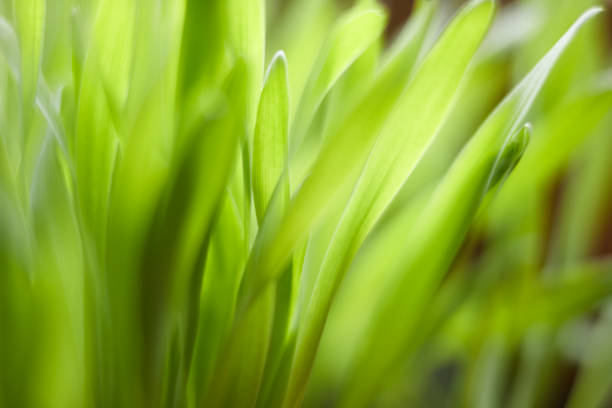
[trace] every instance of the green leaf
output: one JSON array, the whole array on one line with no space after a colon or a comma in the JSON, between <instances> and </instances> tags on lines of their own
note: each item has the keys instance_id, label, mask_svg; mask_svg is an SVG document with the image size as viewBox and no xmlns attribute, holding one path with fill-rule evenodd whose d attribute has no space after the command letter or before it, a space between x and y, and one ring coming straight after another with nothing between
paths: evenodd
<instances>
[{"instance_id":1,"label":"green leaf","mask_svg":"<svg viewBox=\"0 0 612 408\"><path fill-rule=\"evenodd\" d=\"M362 405L358 401L369 401L374 391L386 375L392 376L399 363L411 347L420 319L444 273L449 266L481 204L489 191L497 185L496 180L501 179L512 169L523 153L529 139L528 126L507 138L484 125L464 149L419 211L412 210L413 217L401 232L385 251L402 254L396 259L384 261L382 257L380 267L392 269L388 278L380 283L385 287L372 313L372 318L357 347L354 363L348 371L348 384L342 406ZM376 353L377 358L372 360L367 353ZM385 333L385 337L378 337L376 333ZM402 319L403 324L397 324L397 319ZM405 248L407 242L412 244L409 248Z\"/></svg>"},{"instance_id":2,"label":"green leaf","mask_svg":"<svg viewBox=\"0 0 612 408\"><path fill-rule=\"evenodd\" d=\"M180 53L180 82L178 88L178 100L189 113L198 98L199 93L216 87L231 66L227 60L225 49L226 2L219 0L212 0L204 2L193 0L185 1L183 29ZM206 47L202 47L202 38L207 38ZM192 120L191 116L184 119Z\"/></svg>"},{"instance_id":3,"label":"green leaf","mask_svg":"<svg viewBox=\"0 0 612 408\"><path fill-rule=\"evenodd\" d=\"M383 40L375 41L364 53L363 52L338 80L336 84L330 91L314 118L310 126L298 153L290 163L290 178L292 182L293 192L303 182L311 168L328 136L333 133L333 126L337 126L347 114L352 111L360 100L364 92L368 90L377 72Z\"/></svg>"},{"instance_id":4,"label":"green leaf","mask_svg":"<svg viewBox=\"0 0 612 408\"><path fill-rule=\"evenodd\" d=\"M568 95L576 84L584 83L602 67L605 60L602 59L606 45L601 43L604 21L591 23L577 36L572 47L565 52L541 93L538 104L535 109L548 109L555 106L564 95ZM538 4L532 4L537 7L539 16L537 29L526 44L517 51L515 70L520 76L527 71L556 41L587 8L601 4L598 0L543 0Z\"/></svg>"},{"instance_id":5,"label":"green leaf","mask_svg":"<svg viewBox=\"0 0 612 408\"><path fill-rule=\"evenodd\" d=\"M320 221L337 197L351 192L347 188L357 179L358 171L365 161L377 135L394 106L409 78L406 74L411 68L414 61L408 57L418 49L427 25L425 15L421 15L415 22L414 33L406 41L401 49L381 70L372 84L352 110L335 126L331 127L330 134L325 137L328 141L323 147L309 175L286 209L282 203L280 191L272 198L270 206L274 207L276 202L276 210L269 209L258 233L246 269L241 291L239 310L240 315L266 283L280 275L295 246L306 237L311 228ZM282 177L289 177L286 171Z\"/></svg>"},{"instance_id":6,"label":"green leaf","mask_svg":"<svg viewBox=\"0 0 612 408\"><path fill-rule=\"evenodd\" d=\"M278 52L270 64L262 92L258 111L254 137L253 152L253 168L252 172L253 194L254 203L258 221L262 221L270 199L280 177L287 167L287 159L288 149L287 140L288 134L289 96L288 87L287 64L284 53ZM287 183L284 188L285 201L288 200L289 191Z\"/></svg>"},{"instance_id":7,"label":"green leaf","mask_svg":"<svg viewBox=\"0 0 612 408\"><path fill-rule=\"evenodd\" d=\"M485 34L493 14L493 3L489 1L465 8L450 25L418 71L404 92L382 131L370 155L356 187L335 231L321 267L298 337L287 400L288 405L293 406L300 400L309 374L332 300L348 266L357 249L371 226L402 185L435 135L452 103L468 65ZM406 117L415 118L409 128L404 125Z\"/></svg>"},{"instance_id":8,"label":"green leaf","mask_svg":"<svg viewBox=\"0 0 612 408\"><path fill-rule=\"evenodd\" d=\"M185 333L174 327L167 328L171 333L168 345L163 342L166 336L160 336L163 350L154 356L167 363L164 376L145 362L151 364L149 344L144 345L139 341L143 329L149 329L154 320L142 310L148 299L148 294L141 294L141 289L151 287L156 270L152 268L145 272L142 263L151 255L144 252L147 244L151 239L152 224L162 221L162 213L158 207L166 188L174 181L171 177L177 170L171 156L176 129L174 104L167 101L174 100L178 66L178 45L180 38L180 27L169 26L176 6L169 5L158 22L149 13L155 10L143 10L139 15L143 24L136 25L142 30L135 41L143 52L137 52L132 56L134 72L129 84L129 93L121 117L123 138L121 158L115 169L109 203L109 213L107 231L106 280L111 296L111 309L113 313L113 330L124 334L116 342L114 352L121 363L121 382L125 387L143 391L131 393L138 395L141 401L162 401L162 397L171 399L184 392L186 378L184 361L188 361L189 324L185 324ZM147 24L156 30L145 39ZM148 368L146 377L141 374L144 367ZM171 245L165 244L169 254ZM162 386L162 380L171 382ZM218 104L223 105L219 96Z\"/></svg>"},{"instance_id":9,"label":"green leaf","mask_svg":"<svg viewBox=\"0 0 612 408\"><path fill-rule=\"evenodd\" d=\"M246 122L250 138L254 126L257 104L263 78L265 49L265 0L226 0L225 4L228 22L227 29L229 44L234 53L245 61L247 68L247 91Z\"/></svg>"},{"instance_id":10,"label":"green leaf","mask_svg":"<svg viewBox=\"0 0 612 408\"><path fill-rule=\"evenodd\" d=\"M375 316L356 357L356 363L349 372L349 380L343 406L354 406L371 396L375 386L387 371L391 369L410 346L411 334L418 330L418 321L458 248L485 192L493 187L499 176L511 170L524 149L526 142L526 131L517 131L553 66L582 25L601 10L591 9L580 18L534 68L501 103L483 124L455 162L416 220L407 237L403 237L400 242L410 242L412 246L395 263L398 273L385 283L387 290L376 309ZM401 318L404 324L397 324L398 311L403 311ZM388 248L395 253L401 253L400 248ZM379 337L378 333L385 333L384 338ZM502 150L498 157L496 152Z\"/></svg>"},{"instance_id":11,"label":"green leaf","mask_svg":"<svg viewBox=\"0 0 612 408\"><path fill-rule=\"evenodd\" d=\"M386 19L384 14L380 8L367 9L364 11L362 7L357 7L345 15L334 28L320 54L306 85L297 110L292 128L289 142L291 156L295 153L300 146L317 110L325 97L340 77L353 63L382 33Z\"/></svg>"},{"instance_id":12,"label":"green leaf","mask_svg":"<svg viewBox=\"0 0 612 408\"><path fill-rule=\"evenodd\" d=\"M31 118L39 76L44 37L46 0L13 0L13 6L15 15L21 54L21 86L23 109L24 133L29 125Z\"/></svg>"},{"instance_id":13,"label":"green leaf","mask_svg":"<svg viewBox=\"0 0 612 408\"><path fill-rule=\"evenodd\" d=\"M31 216L30 220L33 229L37 263L35 273L35 280L38 293L27 300L41 303L40 319L46 319L47 325L36 322L36 326L43 330L46 341L41 346L41 353L35 364L28 364L30 371L38 370L37 365L49 367L39 372L43 377L37 379L37 391L31 394L43 394L36 398L43 398L38 404L45 405L43 395L52 388L58 404L71 405L74 401L75 388L85 387L86 369L85 364L85 320L90 318L83 306L84 296L84 263L81 240L72 200L69 194L60 163L62 154L52 135L48 132L43 145L32 182L31 201ZM65 336L64 341L57 341L57 336ZM66 347L67 342L73 347Z\"/></svg>"},{"instance_id":14,"label":"green leaf","mask_svg":"<svg viewBox=\"0 0 612 408\"><path fill-rule=\"evenodd\" d=\"M88 234L93 234L99 242L104 242L104 232L106 228L107 207L108 197L111 187L112 173L118 146L118 137L111 123L111 114L109 110L106 97L93 53L89 53L85 63L82 84L79 93L75 128L75 164L77 192L81 219L84 224Z\"/></svg>"},{"instance_id":15,"label":"green leaf","mask_svg":"<svg viewBox=\"0 0 612 408\"><path fill-rule=\"evenodd\" d=\"M59 110L54 101L53 95L41 73L38 79L35 100L36 104L48 123L65 157L72 172L74 171L68 147L67 137L59 114ZM12 27L5 19L0 16L0 49L6 60L10 71L17 82L22 76L19 70L19 55L18 40Z\"/></svg>"},{"instance_id":16,"label":"green leaf","mask_svg":"<svg viewBox=\"0 0 612 408\"><path fill-rule=\"evenodd\" d=\"M612 108L612 91L608 88L587 89L570 99L562 103L533 125L538 136L508 182L498 201L491 210L492 221L500 226L513 219L510 215L520 207L520 203L528 192L539 189L551 182L560 169L567 164L572 154L584 141Z\"/></svg>"},{"instance_id":17,"label":"green leaf","mask_svg":"<svg viewBox=\"0 0 612 408\"><path fill-rule=\"evenodd\" d=\"M2 53L6 61L13 76L19 81L21 76L20 68L21 64L20 59L19 45L17 37L13 28L9 22L0 15L0 46L2 50Z\"/></svg>"},{"instance_id":18,"label":"green leaf","mask_svg":"<svg viewBox=\"0 0 612 408\"><path fill-rule=\"evenodd\" d=\"M164 197L159 201L144 251L144 257L141 268L142 297L141 301L142 313L146 318L143 325L144 335L153 337L164 327L177 327L185 338L181 349L188 360L181 369L188 369L194 340L197 333L197 319L205 256L208 250L209 238L234 165L236 148L243 130L240 111L246 90L246 66L243 60L238 60L227 80L223 90L225 96L216 105L219 110L201 118L184 137L185 147L174 156ZM163 337L148 345L144 352L145 372L149 373L148 384L152 387L161 376L161 368L155 365L170 349L170 338ZM150 395L151 400L156 400L155 395Z\"/></svg>"},{"instance_id":19,"label":"green leaf","mask_svg":"<svg viewBox=\"0 0 612 408\"><path fill-rule=\"evenodd\" d=\"M135 11L136 5L134 0L103 0L99 6L94 23L92 44L88 54L93 54L112 117L116 127L120 129L119 116L123 110L128 92L132 66Z\"/></svg>"},{"instance_id":20,"label":"green leaf","mask_svg":"<svg viewBox=\"0 0 612 408\"><path fill-rule=\"evenodd\" d=\"M234 311L242 270L246 261L245 256L240 256L247 251L234 237L243 235L240 216L232 195L228 193L224 199L220 212L211 236L206 262L199 301L198 332L195 340L194 351L189 378L189 396L190 406L202 406L205 400L206 393L214 374L218 355L222 352L233 322Z\"/></svg>"},{"instance_id":21,"label":"green leaf","mask_svg":"<svg viewBox=\"0 0 612 408\"><path fill-rule=\"evenodd\" d=\"M303 92L305 84L321 49L327 38L336 17L338 5L334 2L330 2L326 0L313 0L305 2L301 1L287 3L285 8L282 12L282 18L275 19L273 24L269 24L268 30L267 47L268 51L281 49L285 51L287 58L291 63L290 90L290 101L299 101ZM291 107L290 118L294 117L297 106L294 102Z\"/></svg>"},{"instance_id":22,"label":"green leaf","mask_svg":"<svg viewBox=\"0 0 612 408\"><path fill-rule=\"evenodd\" d=\"M208 395L205 399L206 403L212 406L227 406L254 407L261 384L267 356L274 315L274 302L275 296L274 285L269 285L254 303L252 307L238 324L228 341L228 346L220 356L212 383L208 391Z\"/></svg>"}]
</instances>

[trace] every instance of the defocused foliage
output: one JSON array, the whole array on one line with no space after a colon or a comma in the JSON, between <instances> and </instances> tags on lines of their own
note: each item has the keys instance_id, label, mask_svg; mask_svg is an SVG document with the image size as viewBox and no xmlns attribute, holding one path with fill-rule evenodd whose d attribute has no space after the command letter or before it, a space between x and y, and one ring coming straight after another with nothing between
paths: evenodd
<instances>
[{"instance_id":1,"label":"defocused foliage","mask_svg":"<svg viewBox=\"0 0 612 408\"><path fill-rule=\"evenodd\" d=\"M383 4L373 0L0 0L0 407L401 407L604 407L612 405L612 78L609 30L596 0L526 0L509 2L417 0L405 25Z\"/></svg>"}]
</instances>

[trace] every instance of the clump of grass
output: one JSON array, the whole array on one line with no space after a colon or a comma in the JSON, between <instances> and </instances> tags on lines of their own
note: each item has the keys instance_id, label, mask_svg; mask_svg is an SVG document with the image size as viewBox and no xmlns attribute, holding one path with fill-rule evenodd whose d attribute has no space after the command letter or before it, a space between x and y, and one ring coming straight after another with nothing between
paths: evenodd
<instances>
[{"instance_id":1,"label":"clump of grass","mask_svg":"<svg viewBox=\"0 0 612 408\"><path fill-rule=\"evenodd\" d=\"M271 0L2 0L0 8L0 407L157 407L434 406L515 407L544 406L596 407L608 401L612 378L605 341L611 327L612 263L596 252L599 223L609 202L611 83L605 74L605 50L595 1L534 1L497 10L493 0L472 0L460 7L433 0L417 2L410 19L393 40L384 39L388 11L374 0L341 6L331 1L291 1L283 7ZM566 189L551 217L551 188L565 174ZM560 390L570 367L578 368L570 390Z\"/></svg>"}]
</instances>

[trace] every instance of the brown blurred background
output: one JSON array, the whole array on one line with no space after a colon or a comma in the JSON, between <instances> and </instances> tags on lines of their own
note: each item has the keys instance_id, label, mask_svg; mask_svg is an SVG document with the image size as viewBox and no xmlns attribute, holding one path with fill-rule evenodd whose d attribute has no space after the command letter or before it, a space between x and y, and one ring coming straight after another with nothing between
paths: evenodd
<instances>
[{"instance_id":1,"label":"brown blurred background","mask_svg":"<svg viewBox=\"0 0 612 408\"><path fill-rule=\"evenodd\" d=\"M390 9L390 23L387 29L387 34L392 35L406 20L410 14L413 6L414 0L383 0L383 3ZM606 14L608 21L608 26L609 38L611 39L610 43L612 43L612 12L608 11ZM605 0L604 3L608 8L612 8L612 0ZM500 0L500 4L508 4L517 0Z\"/></svg>"}]
</instances>

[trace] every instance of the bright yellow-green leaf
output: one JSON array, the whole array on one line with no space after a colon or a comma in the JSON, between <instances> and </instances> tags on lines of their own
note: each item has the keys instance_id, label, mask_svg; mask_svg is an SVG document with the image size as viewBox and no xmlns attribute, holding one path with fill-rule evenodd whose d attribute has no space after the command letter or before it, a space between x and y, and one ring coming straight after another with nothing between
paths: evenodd
<instances>
[{"instance_id":1,"label":"bright yellow-green leaf","mask_svg":"<svg viewBox=\"0 0 612 408\"><path fill-rule=\"evenodd\" d=\"M358 352L355 364L349 372L349 383L343 406L354 406L370 396L383 373L391 370L408 347L410 337L418 328L418 316L422 313L461 242L485 192L493 187L503 175L512 169L523 152L526 142L526 134L519 127L552 68L582 25L600 11L592 8L580 18L488 118L462 152L438 187L403 241L410 243L410 248L395 262L399 273L385 283L387 291L377 307L370 327ZM411 324L398 325L393 311L403 310L402 320ZM387 334L384 339L375 335L383 332ZM369 357L374 353L378 353L376 360Z\"/></svg>"},{"instance_id":2,"label":"bright yellow-green leaf","mask_svg":"<svg viewBox=\"0 0 612 408\"><path fill-rule=\"evenodd\" d=\"M292 127L289 144L292 155L299 149L309 125L323 100L338 79L346 70L376 39L382 32L386 17L380 8L366 9L357 6L354 10L350 11L337 23L322 50L306 84L304 92L300 100Z\"/></svg>"},{"instance_id":3,"label":"bright yellow-green leaf","mask_svg":"<svg viewBox=\"0 0 612 408\"><path fill-rule=\"evenodd\" d=\"M281 175L287 169L287 162L288 146L287 142L289 121L289 100L287 62L283 53L279 51L270 64L260 99L254 136L253 153L253 166L252 175L254 203L258 221L261 222L270 199ZM286 182L281 188L285 190L286 199L288 201L289 187Z\"/></svg>"},{"instance_id":4,"label":"bright yellow-green leaf","mask_svg":"<svg viewBox=\"0 0 612 408\"><path fill-rule=\"evenodd\" d=\"M31 118L38 82L44 38L46 10L46 0L13 0L13 4L21 53L21 86L23 105L23 113L24 127L29 127L29 122Z\"/></svg>"},{"instance_id":5,"label":"bright yellow-green leaf","mask_svg":"<svg viewBox=\"0 0 612 408\"><path fill-rule=\"evenodd\" d=\"M422 153L433 138L452 102L469 63L485 33L492 17L493 2L483 2L475 6L468 7L454 20L436 45L404 92L377 140L350 200L341 218L326 254L314 287L313 294L306 309L303 324L299 331L287 397L285 404L293 407L301 398L314 358L333 297L353 255L364 236L363 221L374 201L390 200L403 181L398 175L395 182L384 177L389 168L406 177L411 172ZM405 121L410 117L414 118L411 127L405 127ZM382 191L381 180L389 193ZM399 157L403 148L405 157ZM398 164L394 169L395 157Z\"/></svg>"}]
</instances>

